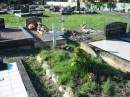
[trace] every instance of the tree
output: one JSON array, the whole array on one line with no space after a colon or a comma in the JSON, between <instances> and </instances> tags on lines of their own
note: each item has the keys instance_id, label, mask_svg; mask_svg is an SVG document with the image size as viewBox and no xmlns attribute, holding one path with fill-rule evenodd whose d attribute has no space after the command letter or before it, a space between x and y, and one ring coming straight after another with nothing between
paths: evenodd
<instances>
[{"instance_id":1,"label":"tree","mask_svg":"<svg viewBox=\"0 0 130 97\"><path fill-rule=\"evenodd\" d=\"M113 2L108 2L107 4L107 8L110 9L111 12L113 8L114 10L116 8L116 4Z\"/></svg>"},{"instance_id":2,"label":"tree","mask_svg":"<svg viewBox=\"0 0 130 97\"><path fill-rule=\"evenodd\" d=\"M97 2L96 5L97 9L100 10L101 10L101 8L105 5L101 2Z\"/></svg>"}]
</instances>

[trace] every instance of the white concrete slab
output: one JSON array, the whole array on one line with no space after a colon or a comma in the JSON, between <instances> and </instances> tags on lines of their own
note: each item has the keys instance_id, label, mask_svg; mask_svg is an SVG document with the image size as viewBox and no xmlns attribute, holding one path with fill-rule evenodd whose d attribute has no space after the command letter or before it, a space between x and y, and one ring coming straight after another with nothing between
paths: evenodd
<instances>
[{"instance_id":1,"label":"white concrete slab","mask_svg":"<svg viewBox=\"0 0 130 97\"><path fill-rule=\"evenodd\" d=\"M88 43L91 45L98 48L108 52L119 57L124 59L128 61L130 61L130 43L128 42L121 41L115 40L101 40L103 41L99 41Z\"/></svg>"},{"instance_id":2,"label":"white concrete slab","mask_svg":"<svg viewBox=\"0 0 130 97\"><path fill-rule=\"evenodd\" d=\"M4 77L4 80L2 81L0 81L0 97L28 97L26 89L24 85L20 74L18 70L17 64L15 63L12 63L8 64L8 69L3 71L0 71L0 76Z\"/></svg>"}]
</instances>

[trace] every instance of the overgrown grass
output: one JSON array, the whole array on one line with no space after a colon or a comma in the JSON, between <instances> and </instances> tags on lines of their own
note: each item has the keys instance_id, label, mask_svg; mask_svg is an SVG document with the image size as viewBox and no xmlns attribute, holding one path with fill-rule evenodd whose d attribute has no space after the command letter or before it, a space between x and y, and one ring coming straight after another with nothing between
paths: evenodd
<instances>
[{"instance_id":1,"label":"overgrown grass","mask_svg":"<svg viewBox=\"0 0 130 97\"><path fill-rule=\"evenodd\" d=\"M65 28L68 29L72 30L79 29L81 24L83 23L92 28L103 30L105 25L112 22L117 21L125 22L129 24L127 25L130 26L130 18L126 16L120 16L101 13L102 14L92 15L88 15L90 14L84 15L68 15L64 16L65 22ZM42 16L42 22L50 28L51 28L51 23L54 22L55 22L55 25L57 29L60 29L61 25L61 15L53 13L49 11L46 11L44 14L43 18ZM6 14L8 15L4 15L0 17L4 17L6 21L6 24L9 26L25 26L25 22L26 24L25 19L27 18L15 17L17 16Z\"/></svg>"},{"instance_id":2,"label":"overgrown grass","mask_svg":"<svg viewBox=\"0 0 130 97\"><path fill-rule=\"evenodd\" d=\"M96 91L101 93L102 92L107 95L111 95L111 91L112 85L109 79L107 78L111 78L113 81L118 82L129 79L128 75L122 72L111 67L106 64L100 59L92 56L81 49L77 48L74 52L69 52L57 49L44 50L39 53L40 57L43 58L43 61L48 61L52 70L58 75L58 77L60 84L69 86L73 88L75 92L76 96L81 94L94 92ZM112 76L116 76L116 80L114 77ZM78 97L80 97L79 95Z\"/></svg>"}]
</instances>

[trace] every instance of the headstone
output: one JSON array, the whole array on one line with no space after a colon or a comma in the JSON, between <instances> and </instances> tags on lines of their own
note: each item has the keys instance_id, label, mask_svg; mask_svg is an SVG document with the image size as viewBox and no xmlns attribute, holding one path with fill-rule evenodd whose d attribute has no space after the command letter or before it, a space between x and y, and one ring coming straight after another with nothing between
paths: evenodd
<instances>
[{"instance_id":1,"label":"headstone","mask_svg":"<svg viewBox=\"0 0 130 97\"><path fill-rule=\"evenodd\" d=\"M5 27L5 25L4 18L0 18L0 29L4 29Z\"/></svg>"},{"instance_id":2,"label":"headstone","mask_svg":"<svg viewBox=\"0 0 130 97\"><path fill-rule=\"evenodd\" d=\"M129 29L128 33L130 34L130 26Z\"/></svg>"},{"instance_id":3,"label":"headstone","mask_svg":"<svg viewBox=\"0 0 130 97\"><path fill-rule=\"evenodd\" d=\"M37 28L38 24L36 23L41 22L41 18L33 17L31 17L27 19L26 22L26 27L31 30L37 30ZM31 25L35 26L31 29L28 27Z\"/></svg>"},{"instance_id":4,"label":"headstone","mask_svg":"<svg viewBox=\"0 0 130 97\"><path fill-rule=\"evenodd\" d=\"M0 59L0 71L3 70L7 69L7 65L3 62L3 59Z\"/></svg>"},{"instance_id":5,"label":"headstone","mask_svg":"<svg viewBox=\"0 0 130 97\"><path fill-rule=\"evenodd\" d=\"M29 13L29 5L24 5L22 6L21 7L21 13Z\"/></svg>"},{"instance_id":6,"label":"headstone","mask_svg":"<svg viewBox=\"0 0 130 97\"><path fill-rule=\"evenodd\" d=\"M121 36L126 34L127 24L128 23L116 22L112 22L114 23L109 23L111 24L106 25L105 29L105 33L106 39L110 39L117 38Z\"/></svg>"},{"instance_id":7,"label":"headstone","mask_svg":"<svg viewBox=\"0 0 130 97\"><path fill-rule=\"evenodd\" d=\"M13 10L20 10L20 5L18 4L13 6Z\"/></svg>"}]
</instances>

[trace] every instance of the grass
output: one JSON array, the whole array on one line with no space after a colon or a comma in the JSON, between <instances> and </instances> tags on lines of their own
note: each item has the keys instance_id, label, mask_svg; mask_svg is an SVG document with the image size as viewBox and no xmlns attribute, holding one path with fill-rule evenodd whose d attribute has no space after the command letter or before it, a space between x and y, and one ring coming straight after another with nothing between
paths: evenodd
<instances>
[{"instance_id":1,"label":"grass","mask_svg":"<svg viewBox=\"0 0 130 97\"><path fill-rule=\"evenodd\" d=\"M128 28L130 25L130 18L126 16L122 16L112 15L104 13L100 13L102 14L92 15L68 15L64 16L65 22L65 28L72 30L79 29L81 24L85 24L89 27L96 29L103 30L105 25L112 22L117 21L125 22L128 23ZM54 22L55 22L56 28L59 29L60 29L61 25L60 21L61 19L61 15L55 13L49 12L51 11L47 11L43 14L46 16L41 17L42 19L43 24L47 25L50 29L51 27L51 23ZM7 14L2 16L0 16L5 18L6 25L15 27L18 26L25 26L26 21L25 23L26 18L24 17L20 18L22 17L17 17L13 15Z\"/></svg>"},{"instance_id":2,"label":"grass","mask_svg":"<svg viewBox=\"0 0 130 97\"><path fill-rule=\"evenodd\" d=\"M71 87L75 93L75 97L80 97L81 95L88 94L93 95L93 92L95 96L97 92L98 93L100 94L102 93L106 95L114 95L111 93L115 91L111 91L112 87L112 84L109 78L111 78L114 82L118 83L129 79L127 74L124 73L111 67L104 63L103 62L103 61L96 57L94 57L88 54L84 51L78 48L76 48L72 53L58 49L43 50L39 53L38 54L42 59L43 57L43 61L45 61L49 62L50 68L58 75L58 79L61 85L66 85ZM116 75L116 79L114 78Z\"/></svg>"},{"instance_id":3,"label":"grass","mask_svg":"<svg viewBox=\"0 0 130 97\"><path fill-rule=\"evenodd\" d=\"M28 50L33 53L31 53L27 56L25 56L21 57L22 60L25 67L34 86L39 96L40 97L61 97L61 95L58 91L55 86L50 83L46 78L45 74L45 70L42 69L42 65L38 62L37 61L37 55L40 55L43 60L48 62L50 66L49 66L54 72L58 77L60 84L64 85L69 86L73 89L75 97L97 97L98 93L100 97L104 97L104 95L109 95L112 97L119 97L115 95L121 95L121 91L119 94L118 90L116 90L113 88L120 86L123 81L124 85L128 85L128 90L130 86L130 84L129 80L130 80L129 74L124 73L113 68L109 66L102 62L99 58L91 56L84 51L78 48L76 48L78 44L76 44L72 42L74 44L70 44L67 46L73 46L71 47L75 48L73 52L70 52L59 49L48 49ZM20 52L23 54L20 49L15 52L20 53ZM120 96L122 97L126 97L125 94L124 96ZM13 57L14 56L10 57L13 58ZM103 96L101 95L104 94Z\"/></svg>"}]
</instances>

